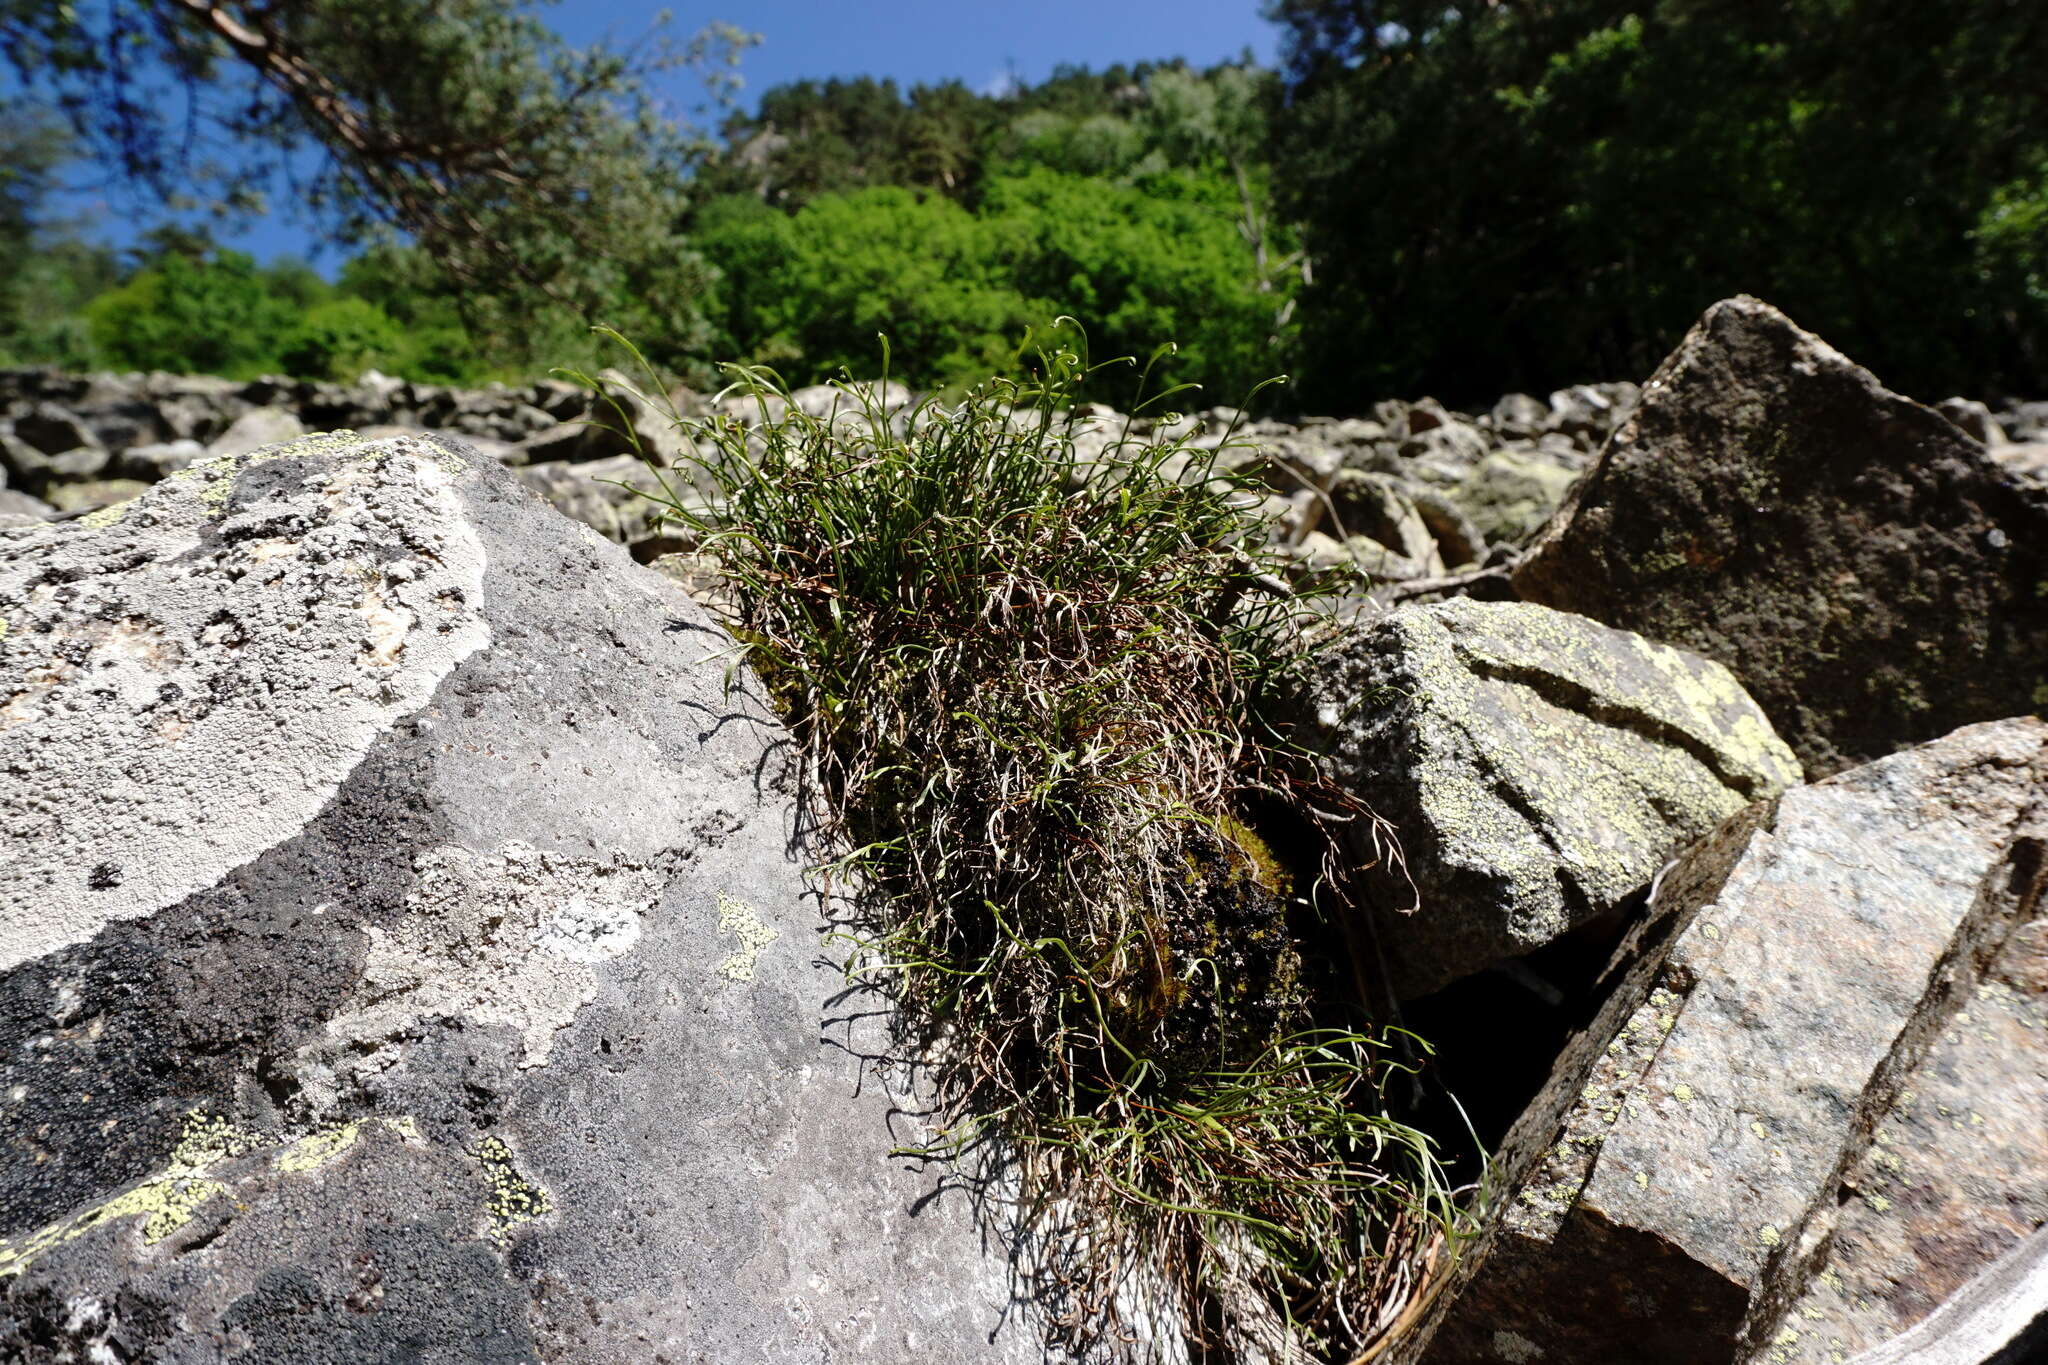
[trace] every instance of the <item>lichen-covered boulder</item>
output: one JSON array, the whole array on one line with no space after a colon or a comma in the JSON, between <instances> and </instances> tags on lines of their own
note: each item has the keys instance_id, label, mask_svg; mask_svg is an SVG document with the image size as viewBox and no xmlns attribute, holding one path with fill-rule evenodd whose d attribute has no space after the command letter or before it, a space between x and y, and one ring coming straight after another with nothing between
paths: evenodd
<instances>
[{"instance_id":1,"label":"lichen-covered boulder","mask_svg":"<svg viewBox=\"0 0 2048 1365\"><path fill-rule=\"evenodd\" d=\"M1872 375L1768 305L1745 296L1714 305L1658 370L1634 412L1516 570L1512 583L1523 599L1584 614L1725 663L1763 707L1812 773L1826 774L1968 725L2036 710L2048 696L2048 490L2016 476L1939 413L1884 389Z\"/></svg>"},{"instance_id":2,"label":"lichen-covered boulder","mask_svg":"<svg viewBox=\"0 0 2048 1365\"><path fill-rule=\"evenodd\" d=\"M1725 668L1580 617L1531 605L1462 600L1394 610L1328 657L1317 683L1327 774L1393 825L1406 864L1384 858L1369 874L1375 932L1398 994L1416 996L1499 960L1527 953L1622 903L1646 884L1667 859L1734 812L1799 780L1798 765L1763 715Z\"/></svg>"},{"instance_id":3,"label":"lichen-covered boulder","mask_svg":"<svg viewBox=\"0 0 2048 1365\"><path fill-rule=\"evenodd\" d=\"M1638 1365L1839 1365L1921 1323L2048 1223L2048 800L2048 723L2027 718L1976 726L1750 808L1693 849L1663 878L1649 916L1609 967L1619 983L1598 1019L1576 1038L1496 1158L1502 1205L1489 1241L1463 1259L1468 1282L1432 1339L1425 1329L1400 1358L1435 1365ZM2010 1334L2048 1306L2037 1274L2031 1307L1989 1304ZM1997 1354L1999 1338L1980 1356L1943 1356L1957 1362L2031 1359Z\"/></svg>"},{"instance_id":4,"label":"lichen-covered boulder","mask_svg":"<svg viewBox=\"0 0 2048 1365\"><path fill-rule=\"evenodd\" d=\"M845 994L819 904L805 896L777 730L707 620L680 592L454 443L338 434L194 464L133 501L71 522L0 530L0 1352L8 1361L901 1362L1041 1359L1041 1323L1014 1301L1026 1286L961 1189L888 1154L921 1138L914 1096L886 1066L877 1005Z\"/></svg>"},{"instance_id":5,"label":"lichen-covered boulder","mask_svg":"<svg viewBox=\"0 0 2048 1365\"><path fill-rule=\"evenodd\" d=\"M1587 457L1569 448L1531 443L1494 450L1477 463L1455 489L1455 498L1480 533L1493 543L1521 544L1533 536L1556 511L1585 470Z\"/></svg>"}]
</instances>

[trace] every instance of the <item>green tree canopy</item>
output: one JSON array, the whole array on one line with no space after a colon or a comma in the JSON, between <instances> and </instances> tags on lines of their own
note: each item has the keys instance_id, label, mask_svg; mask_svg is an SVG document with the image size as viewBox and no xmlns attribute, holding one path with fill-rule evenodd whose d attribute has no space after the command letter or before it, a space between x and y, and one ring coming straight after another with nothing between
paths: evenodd
<instances>
[{"instance_id":1,"label":"green tree canopy","mask_svg":"<svg viewBox=\"0 0 2048 1365\"><path fill-rule=\"evenodd\" d=\"M1302 302L1311 404L1346 409L1388 392L1440 391L1448 399L1606 376L1644 376L1707 303L1740 290L1765 296L1901 385L1924 393L2039 384L2048 315L2021 287L2043 251L2026 227L2048 141L2048 9L2011 0L1791 0L1767 6L1728 0L1509 0L1477 7L1387 0L1278 0L1268 10L1288 31L1290 89L1275 173L1286 207L1303 222L1317 281Z\"/></svg>"},{"instance_id":2,"label":"green tree canopy","mask_svg":"<svg viewBox=\"0 0 2048 1365\"><path fill-rule=\"evenodd\" d=\"M537 308L624 325L676 356L699 349L705 339L696 303L707 281L701 261L681 232L692 137L660 112L645 82L654 69L684 64L709 73L717 91L745 38L718 26L681 45L657 40L641 58L605 46L571 49L542 20L533 0L307 0L285 5L246 0L0 0L0 37L24 87L63 110L84 147L171 205L201 200L229 211L261 208L263 187L292 175L297 197L335 239L350 244L409 238L455 286L476 330L515 346L527 333L518 323Z\"/></svg>"},{"instance_id":3,"label":"green tree canopy","mask_svg":"<svg viewBox=\"0 0 2048 1365\"><path fill-rule=\"evenodd\" d=\"M278 367L281 342L297 328L308 302L294 269L263 271L244 253L217 249L202 257L171 250L120 286L95 298L85 310L100 357L117 368L212 373L245 379Z\"/></svg>"}]
</instances>

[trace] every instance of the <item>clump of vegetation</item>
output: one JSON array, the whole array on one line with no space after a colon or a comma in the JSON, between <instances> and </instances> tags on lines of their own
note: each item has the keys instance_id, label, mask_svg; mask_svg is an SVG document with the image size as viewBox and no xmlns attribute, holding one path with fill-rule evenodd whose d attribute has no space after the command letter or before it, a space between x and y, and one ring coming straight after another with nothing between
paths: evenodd
<instances>
[{"instance_id":1,"label":"clump of vegetation","mask_svg":"<svg viewBox=\"0 0 2048 1365\"><path fill-rule=\"evenodd\" d=\"M851 970L885 980L937 1077L949 1124L931 1150L954 1157L992 1137L1017 1160L1036 1235L1050 1242L1076 1336L1113 1340L1134 1285L1167 1283L1182 1294L1198 1357L1289 1359L1346 1356L1365 1346L1414 1293L1417 1265L1453 1231L1457 1216L1429 1138L1388 1116L1380 1088L1401 1065L1390 1039L1328 1008L1347 970L1317 918L1324 859L1276 856L1273 833L1306 847L1342 806L1298 775L1279 716L1319 635L1313 597L1333 584L1285 588L1252 489L1219 468L1216 453L1129 422L1092 432L1072 400L1093 371L1075 350L1049 346L1029 379L994 379L953 400L891 405L889 385L839 385L832 412L804 412L771 371L737 365L712 417L677 422L696 453L663 473L665 513L719 563L729 626L802 745L842 867L863 888Z\"/></svg>"}]
</instances>

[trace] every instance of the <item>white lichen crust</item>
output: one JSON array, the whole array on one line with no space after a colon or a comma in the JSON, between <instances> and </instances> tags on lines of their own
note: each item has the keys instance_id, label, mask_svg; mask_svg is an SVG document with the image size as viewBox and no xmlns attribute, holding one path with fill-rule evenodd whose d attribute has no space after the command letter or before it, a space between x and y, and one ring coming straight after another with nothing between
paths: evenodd
<instances>
[{"instance_id":1,"label":"white lichen crust","mask_svg":"<svg viewBox=\"0 0 2048 1365\"><path fill-rule=\"evenodd\" d=\"M371 443L341 432L195 467L99 517L0 535L0 613L10 624L0 643L0 832L12 864L0 882L0 969L87 939L112 920L145 917L202 889L306 826L381 734L427 701L445 675L490 639L476 605L484 568L483 548L456 504L443 450L408 437Z\"/></svg>"}]
</instances>

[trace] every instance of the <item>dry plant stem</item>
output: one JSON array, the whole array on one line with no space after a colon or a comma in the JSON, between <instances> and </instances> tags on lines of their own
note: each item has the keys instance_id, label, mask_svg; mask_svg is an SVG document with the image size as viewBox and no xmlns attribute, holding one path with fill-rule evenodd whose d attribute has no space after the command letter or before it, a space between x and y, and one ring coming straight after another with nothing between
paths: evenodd
<instances>
[{"instance_id":1,"label":"dry plant stem","mask_svg":"<svg viewBox=\"0 0 2048 1365\"><path fill-rule=\"evenodd\" d=\"M1035 375L896 410L883 386L839 385L840 404L822 417L801 412L772 371L736 366L710 417L678 422L693 458L662 473L662 508L722 566L730 625L800 741L828 831L867 894L848 938L850 971L887 983L915 1046L934 1063L950 1124L926 1154L958 1158L993 1136L1015 1155L1037 1235L1057 1248L1047 1287L1063 1294L1072 1338L1133 1347L1119 1307L1134 1277L1161 1277L1181 1295L1196 1358L1345 1359L1415 1288L1408 1261L1461 1224L1430 1139L1388 1115L1381 1088L1405 1068L1389 1036L1330 1024L1298 936L1334 893L1325 867L1284 868L1253 826L1255 813L1315 833L1371 814L1303 778L1279 716L1315 650L1321 622L1305 598L1351 586L1334 578L1287 593L1253 491L1184 439L1149 440L1131 420L1098 453L1082 455L1072 398L1091 371L1074 348L1044 347ZM654 381L633 403L664 401Z\"/></svg>"}]
</instances>

